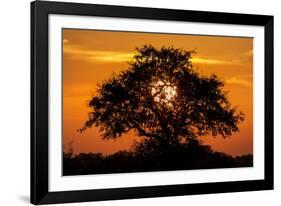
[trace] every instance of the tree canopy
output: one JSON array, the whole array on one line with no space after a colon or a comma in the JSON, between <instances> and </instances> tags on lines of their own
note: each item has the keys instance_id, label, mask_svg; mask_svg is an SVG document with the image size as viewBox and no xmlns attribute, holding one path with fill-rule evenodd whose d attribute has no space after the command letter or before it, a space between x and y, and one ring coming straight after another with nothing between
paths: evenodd
<instances>
[{"instance_id":1,"label":"tree canopy","mask_svg":"<svg viewBox=\"0 0 281 206\"><path fill-rule=\"evenodd\" d=\"M152 141L156 144L163 144L175 146L179 144L188 142L201 136L209 135L227 137L233 133L239 131L238 125L244 118L244 114L231 105L227 97L227 93L224 89L224 82L214 74L209 76L201 74L193 68L192 61L193 51L188 51L171 47L164 47L158 49L150 45L146 45L136 49L137 52L129 63L127 69L105 80L99 85L96 93L89 102L89 106L91 110L83 128L79 129L82 133L87 127L98 126L104 139L117 138L133 129L139 137L143 137Z\"/></svg>"}]
</instances>

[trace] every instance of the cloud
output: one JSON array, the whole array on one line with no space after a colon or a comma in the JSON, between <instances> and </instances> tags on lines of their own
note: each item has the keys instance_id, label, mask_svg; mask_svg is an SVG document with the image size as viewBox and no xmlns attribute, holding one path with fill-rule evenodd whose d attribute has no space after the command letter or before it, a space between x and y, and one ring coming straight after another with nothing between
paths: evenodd
<instances>
[{"instance_id":1,"label":"cloud","mask_svg":"<svg viewBox=\"0 0 281 206\"><path fill-rule=\"evenodd\" d=\"M127 52L111 51L90 50L88 50L80 48L78 48L68 45L70 46L64 46L64 54L69 55L73 58L77 59L81 59L99 62L122 63L131 60L134 55L134 53Z\"/></svg>"},{"instance_id":2,"label":"cloud","mask_svg":"<svg viewBox=\"0 0 281 206\"><path fill-rule=\"evenodd\" d=\"M74 47L69 45L65 45L64 48L64 53L69 55L73 58L79 59L83 59L98 62L119 63L123 63L131 60L135 54L134 52L111 51L90 50ZM192 63L203 64L213 65L220 64L228 65L237 64L237 62L233 61L228 61L209 58L201 57L193 57L191 60Z\"/></svg>"},{"instance_id":3,"label":"cloud","mask_svg":"<svg viewBox=\"0 0 281 206\"><path fill-rule=\"evenodd\" d=\"M244 55L248 57L249 56L253 56L253 49L250 50L244 53Z\"/></svg>"},{"instance_id":4,"label":"cloud","mask_svg":"<svg viewBox=\"0 0 281 206\"><path fill-rule=\"evenodd\" d=\"M252 83L253 84L251 80L248 78L237 77L233 77L231 78L226 80L226 83L229 84L237 84L242 86L251 87L252 87Z\"/></svg>"},{"instance_id":5,"label":"cloud","mask_svg":"<svg viewBox=\"0 0 281 206\"><path fill-rule=\"evenodd\" d=\"M119 63L130 61L134 55L134 53L118 52L114 52L106 51L104 52L98 51L94 52L92 52L92 54L90 58L92 60L104 62L121 62Z\"/></svg>"},{"instance_id":6,"label":"cloud","mask_svg":"<svg viewBox=\"0 0 281 206\"><path fill-rule=\"evenodd\" d=\"M192 63L205 64L215 65L218 64L222 64L226 65L227 63L227 65L234 64L234 62L221 60L207 58L193 57L191 60Z\"/></svg>"},{"instance_id":7,"label":"cloud","mask_svg":"<svg viewBox=\"0 0 281 206\"><path fill-rule=\"evenodd\" d=\"M215 65L237 65L242 66L249 63L249 61L252 61L253 54L253 50L251 49L247 51L243 53L244 52L234 55L236 56L231 55L233 56L227 55L228 56L223 56L223 60L221 57L220 59L205 57L195 57L190 60L194 63L202 64Z\"/></svg>"},{"instance_id":8,"label":"cloud","mask_svg":"<svg viewBox=\"0 0 281 206\"><path fill-rule=\"evenodd\" d=\"M65 44L69 43L69 40L65 39L63 39L63 44Z\"/></svg>"}]
</instances>

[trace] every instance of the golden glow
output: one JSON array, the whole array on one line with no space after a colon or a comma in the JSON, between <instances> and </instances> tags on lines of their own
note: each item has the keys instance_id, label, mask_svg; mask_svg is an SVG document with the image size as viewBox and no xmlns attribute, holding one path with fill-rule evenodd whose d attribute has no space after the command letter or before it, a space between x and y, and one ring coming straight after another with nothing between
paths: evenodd
<instances>
[{"instance_id":1,"label":"golden glow","mask_svg":"<svg viewBox=\"0 0 281 206\"><path fill-rule=\"evenodd\" d=\"M104 62L117 63L129 61L131 60L135 53L133 52L122 52L110 51L106 51L88 50L74 47L70 45L65 45L64 48L64 53L71 56L71 58L75 59L86 60L94 62Z\"/></svg>"},{"instance_id":2,"label":"golden glow","mask_svg":"<svg viewBox=\"0 0 281 206\"><path fill-rule=\"evenodd\" d=\"M109 50L105 51L96 50L85 48L81 48L77 46L72 46L69 41L70 40L65 39L63 40L64 44L64 53L73 59L78 59L86 61L98 62L105 63L122 63L131 61L136 52L132 51L133 52L113 51ZM195 64L216 65L240 65L244 63L242 62L237 59L230 59L224 60L224 59L205 57L199 55L201 54L197 55L191 59L191 62ZM252 50L248 51L243 55L246 56L251 55L252 51Z\"/></svg>"},{"instance_id":3,"label":"golden glow","mask_svg":"<svg viewBox=\"0 0 281 206\"><path fill-rule=\"evenodd\" d=\"M224 64L235 64L235 62L230 61L226 61L214 59L211 59L199 57L195 57L191 59L191 62L194 63L209 64L213 65Z\"/></svg>"},{"instance_id":4,"label":"golden glow","mask_svg":"<svg viewBox=\"0 0 281 206\"><path fill-rule=\"evenodd\" d=\"M161 103L163 103L169 106L172 106L172 101L173 101L175 97L177 92L176 91L176 86L171 85L169 82L164 82L160 80L161 81L157 81L154 85L153 83L151 93L153 97L155 102L163 104Z\"/></svg>"}]
</instances>

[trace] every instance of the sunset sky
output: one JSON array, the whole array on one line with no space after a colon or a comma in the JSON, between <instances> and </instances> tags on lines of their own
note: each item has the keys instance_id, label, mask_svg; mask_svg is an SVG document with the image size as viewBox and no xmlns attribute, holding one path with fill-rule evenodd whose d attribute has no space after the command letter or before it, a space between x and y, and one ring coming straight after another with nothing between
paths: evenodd
<instances>
[{"instance_id":1,"label":"sunset sky","mask_svg":"<svg viewBox=\"0 0 281 206\"><path fill-rule=\"evenodd\" d=\"M245 115L245 121L239 124L240 132L233 134L230 138L224 139L218 135L215 139L211 136L202 138L205 144L211 145L214 150L224 152L228 154L235 155L248 154L253 152L253 38L248 38L193 35L157 34L147 33L104 31L63 29L63 142L66 150L71 142L75 153L85 152L102 153L108 154L116 152L122 149L129 149L134 139L134 133L127 134L116 140L102 140L98 128L92 127L81 134L76 130L82 127L90 110L87 106L87 103L95 93L98 84L112 75L128 68L126 61L129 61L134 54L136 47L141 47L145 44L149 44L157 48L164 46L170 46L187 50L196 50L192 63L198 71L206 75L214 73L224 81L225 85L225 90L229 91L228 96L232 106L238 106L238 110L242 111Z\"/></svg>"}]
</instances>

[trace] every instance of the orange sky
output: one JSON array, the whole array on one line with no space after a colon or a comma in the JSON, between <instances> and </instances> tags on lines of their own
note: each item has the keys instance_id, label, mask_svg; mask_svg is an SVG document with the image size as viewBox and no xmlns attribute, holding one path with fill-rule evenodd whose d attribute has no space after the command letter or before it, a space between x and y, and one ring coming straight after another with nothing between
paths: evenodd
<instances>
[{"instance_id":1,"label":"orange sky","mask_svg":"<svg viewBox=\"0 0 281 206\"><path fill-rule=\"evenodd\" d=\"M196 50L198 54L194 54L193 63L201 73L208 75L214 73L225 81L225 90L229 90L228 97L233 106L239 105L239 110L245 113L245 121L240 124L240 132L233 134L230 138L224 139L219 136L215 138L211 137L204 138L204 143L209 144L214 150L223 152L233 155L252 153L253 149L253 52L253 39L232 37L187 35L163 34L159 34L128 32L96 31L94 30L83 30L63 29L63 141L66 149L71 141L75 153L86 152L99 152L108 154L113 153L121 149L128 149L132 144L134 133L125 135L115 141L113 140L102 140L97 127L86 130L83 134L76 132L83 124L87 118L87 114L90 110L87 106L87 102L96 93L97 84L111 75L127 68L127 62L131 58L134 53L136 47L141 47L145 44L150 44L158 48L165 46L171 46L178 48L189 50Z\"/></svg>"}]
</instances>

